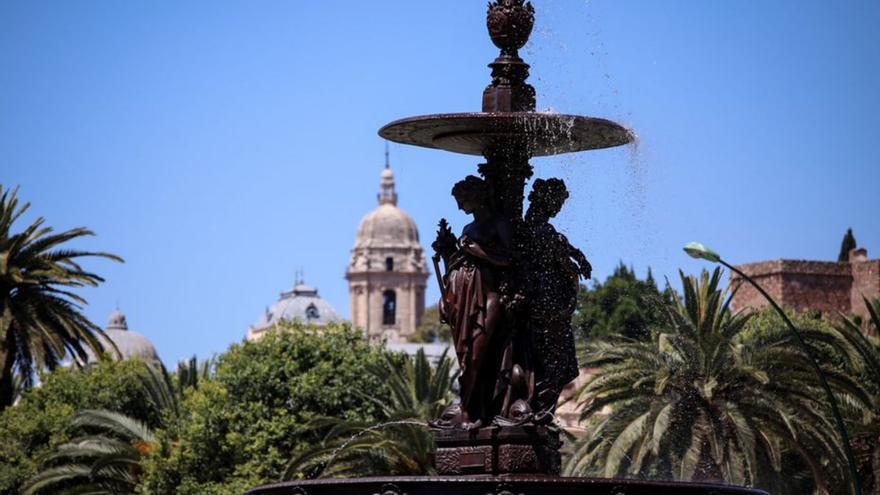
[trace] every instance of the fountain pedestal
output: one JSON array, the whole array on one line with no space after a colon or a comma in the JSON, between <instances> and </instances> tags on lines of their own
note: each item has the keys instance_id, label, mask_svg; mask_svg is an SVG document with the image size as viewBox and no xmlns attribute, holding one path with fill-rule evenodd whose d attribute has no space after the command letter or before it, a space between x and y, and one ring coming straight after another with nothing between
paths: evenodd
<instances>
[{"instance_id":1,"label":"fountain pedestal","mask_svg":"<svg viewBox=\"0 0 880 495\"><path fill-rule=\"evenodd\" d=\"M544 474L552 473L558 474L561 466L561 457L559 453L561 442L558 429L552 427L527 425L523 426L491 427L472 431L460 430L435 430L434 435L436 447L435 460L435 467L439 475L539 473Z\"/></svg>"}]
</instances>

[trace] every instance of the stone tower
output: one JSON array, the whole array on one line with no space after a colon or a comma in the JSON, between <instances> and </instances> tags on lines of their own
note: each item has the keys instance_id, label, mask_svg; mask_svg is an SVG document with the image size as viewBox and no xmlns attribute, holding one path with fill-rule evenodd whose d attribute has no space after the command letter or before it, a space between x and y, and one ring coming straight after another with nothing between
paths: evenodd
<instances>
[{"instance_id":1,"label":"stone tower","mask_svg":"<svg viewBox=\"0 0 880 495\"><path fill-rule=\"evenodd\" d=\"M385 167L382 172L378 200L379 206L363 218L359 226L356 239L346 277L349 283L352 322L354 326L363 330L371 339L385 339L390 343L408 342L421 322L425 306L425 291L427 279L429 275L415 222L408 214L398 207L393 172L388 163L388 152L386 147Z\"/></svg>"}]
</instances>

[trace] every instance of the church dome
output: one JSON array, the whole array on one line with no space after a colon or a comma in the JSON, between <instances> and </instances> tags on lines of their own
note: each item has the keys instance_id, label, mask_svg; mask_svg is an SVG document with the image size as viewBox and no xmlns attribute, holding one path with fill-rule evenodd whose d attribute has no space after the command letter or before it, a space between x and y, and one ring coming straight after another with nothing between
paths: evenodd
<instances>
[{"instance_id":1,"label":"church dome","mask_svg":"<svg viewBox=\"0 0 880 495\"><path fill-rule=\"evenodd\" d=\"M320 297L316 289L298 281L292 290L281 293L281 298L266 310L256 323L251 327L248 333L248 340L257 340L265 330L284 320L288 321L321 326L342 321L330 303Z\"/></svg>"},{"instance_id":2,"label":"church dome","mask_svg":"<svg viewBox=\"0 0 880 495\"><path fill-rule=\"evenodd\" d=\"M380 192L378 196L379 206L362 219L358 228L355 244L355 249L376 247L411 248L420 248L418 229L413 219L404 211L397 206L397 195L395 190L394 173L387 164L381 175Z\"/></svg>"},{"instance_id":3,"label":"church dome","mask_svg":"<svg viewBox=\"0 0 880 495\"><path fill-rule=\"evenodd\" d=\"M374 247L420 247L418 231L414 220L403 210L392 204L382 204L363 218L359 226L356 237L355 248Z\"/></svg>"},{"instance_id":4,"label":"church dome","mask_svg":"<svg viewBox=\"0 0 880 495\"><path fill-rule=\"evenodd\" d=\"M137 332L129 330L126 317L118 308L111 313L105 331L98 336L104 346L106 352L112 356L116 354L108 340L113 342L118 350L122 359L138 358L148 362L161 362L153 343L145 336ZM87 362L94 363L98 361L97 356L89 350L87 350L88 357Z\"/></svg>"}]
</instances>

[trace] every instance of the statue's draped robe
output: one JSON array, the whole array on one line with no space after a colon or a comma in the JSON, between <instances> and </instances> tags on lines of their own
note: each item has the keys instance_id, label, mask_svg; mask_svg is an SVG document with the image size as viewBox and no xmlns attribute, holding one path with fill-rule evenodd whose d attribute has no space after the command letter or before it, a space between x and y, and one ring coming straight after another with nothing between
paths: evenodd
<instances>
[{"instance_id":1,"label":"statue's draped robe","mask_svg":"<svg viewBox=\"0 0 880 495\"><path fill-rule=\"evenodd\" d=\"M488 298L490 292L498 292L494 285L497 277L493 272L494 268L490 263L469 253L468 246L473 240L463 235L458 244L458 251L451 257L446 277L446 289L442 297L441 310L445 321L450 325L455 349L460 368L460 390L462 409L468 412L471 420L486 419L491 415L491 403L497 400L496 390L500 373L499 349L495 349L497 337L487 323ZM485 337L486 345L482 351L474 349L474 340L481 335Z\"/></svg>"}]
</instances>

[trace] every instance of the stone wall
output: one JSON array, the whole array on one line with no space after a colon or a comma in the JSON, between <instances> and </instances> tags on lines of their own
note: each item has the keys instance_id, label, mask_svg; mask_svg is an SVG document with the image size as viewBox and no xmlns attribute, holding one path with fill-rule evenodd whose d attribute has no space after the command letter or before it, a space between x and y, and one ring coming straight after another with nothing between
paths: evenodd
<instances>
[{"instance_id":1,"label":"stone wall","mask_svg":"<svg viewBox=\"0 0 880 495\"><path fill-rule=\"evenodd\" d=\"M855 249L852 254L850 262L835 262L800 260L774 260L741 265L737 267L758 282L781 306L799 311L819 311L834 318L841 313L866 315L862 294L870 299L880 297L880 260L868 260L865 249ZM763 308L768 304L761 294L735 274L731 274L731 286L738 288L731 305L734 310Z\"/></svg>"},{"instance_id":2,"label":"stone wall","mask_svg":"<svg viewBox=\"0 0 880 495\"><path fill-rule=\"evenodd\" d=\"M852 312L861 316L863 320L869 317L867 310L864 305L863 296L871 300L880 298L880 259L873 260L855 261L849 263L852 267L853 285L851 293L851 304Z\"/></svg>"}]
</instances>

